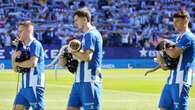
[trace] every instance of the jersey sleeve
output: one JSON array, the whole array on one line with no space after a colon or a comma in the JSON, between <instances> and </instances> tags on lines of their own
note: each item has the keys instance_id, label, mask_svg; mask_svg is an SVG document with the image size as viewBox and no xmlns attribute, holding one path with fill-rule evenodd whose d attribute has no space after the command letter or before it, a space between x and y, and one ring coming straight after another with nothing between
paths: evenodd
<instances>
[{"instance_id":1,"label":"jersey sleeve","mask_svg":"<svg viewBox=\"0 0 195 110\"><path fill-rule=\"evenodd\" d=\"M190 46L192 43L192 42L188 36L186 35L185 34L177 44L177 47L183 50L185 50L190 47Z\"/></svg>"},{"instance_id":2,"label":"jersey sleeve","mask_svg":"<svg viewBox=\"0 0 195 110\"><path fill-rule=\"evenodd\" d=\"M34 56L39 57L41 51L41 47L38 43L34 42L31 46L30 49L31 47L30 52L30 56L33 57Z\"/></svg>"},{"instance_id":3,"label":"jersey sleeve","mask_svg":"<svg viewBox=\"0 0 195 110\"><path fill-rule=\"evenodd\" d=\"M94 51L95 47L95 40L94 35L93 35L90 33L89 33L85 35L85 42L84 47L84 51L89 50L90 50Z\"/></svg>"}]
</instances>

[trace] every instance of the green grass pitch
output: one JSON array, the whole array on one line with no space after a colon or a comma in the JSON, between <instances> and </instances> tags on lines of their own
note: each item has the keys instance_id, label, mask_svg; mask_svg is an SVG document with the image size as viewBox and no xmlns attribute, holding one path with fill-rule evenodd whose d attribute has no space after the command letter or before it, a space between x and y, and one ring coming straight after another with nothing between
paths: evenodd
<instances>
[{"instance_id":1,"label":"green grass pitch","mask_svg":"<svg viewBox=\"0 0 195 110\"><path fill-rule=\"evenodd\" d=\"M145 77L143 73L147 70L141 69L103 69L103 87L102 106L102 110L158 110L158 105L160 94L163 88L163 86L168 76L168 72L159 70ZM45 93L46 105L46 110L65 110L66 108L68 96L71 88L71 84L72 84L74 80L74 76L65 70L57 70L57 81L55 75L55 70L45 70L46 78L46 89ZM16 91L17 74L10 70L1 70L0 73L0 110L11 110L13 103L15 97ZM195 87L192 87L190 94L190 110L195 110Z\"/></svg>"}]
</instances>

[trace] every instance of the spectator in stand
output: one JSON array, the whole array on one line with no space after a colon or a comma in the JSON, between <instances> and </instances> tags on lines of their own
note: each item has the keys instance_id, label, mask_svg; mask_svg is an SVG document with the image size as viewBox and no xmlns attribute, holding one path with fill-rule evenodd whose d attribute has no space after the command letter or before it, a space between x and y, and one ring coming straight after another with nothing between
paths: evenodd
<instances>
[{"instance_id":1,"label":"spectator in stand","mask_svg":"<svg viewBox=\"0 0 195 110\"><path fill-rule=\"evenodd\" d=\"M178 10L187 10L193 13L195 10L193 0L182 1L168 0L163 0L153 1L149 0L141 1L140 0L136 1L122 0L123 1L117 0L97 0L99 1L91 0L60 0L54 1L56 0L46 2L45 0L42 0L42 2L38 2L37 0L33 0L32 3L26 3L24 0L19 3L15 0L14 7L10 0L3 0L0 5L6 4L4 7L0 9L0 28L0 32L7 32L18 24L16 21L20 21L25 19L29 19L34 21L34 22L39 25L35 25L35 29L37 29L39 33L43 33L51 27L56 28L62 28L55 25L58 24L66 24L67 27L63 26L65 33L71 34L69 29L75 30L72 25L73 20L70 14L73 14L73 10L80 7L87 6L93 10L91 15L95 16L93 20L93 24L96 25L100 32L105 31L113 33L117 30L124 25L129 29L133 28L136 33L139 33L139 31L145 32L144 36L148 37L148 39L151 39L152 33L156 33L157 36L160 36L164 34L167 36L173 36L175 33L173 28L172 23L169 19L174 12ZM195 16L192 16L191 21L192 19L192 32L195 32L195 27L193 23L195 19ZM108 44L112 44L108 39L110 38L110 33L107 38ZM118 37L116 37L111 40L118 40ZM13 34L8 34L12 38ZM138 42L141 38L137 38ZM15 8L10 8L11 5ZM121 44L117 45L120 46L122 45L122 41ZM108 23L111 26L107 26ZM44 38L39 39L43 40ZM111 46L107 45L105 46Z\"/></svg>"}]
</instances>

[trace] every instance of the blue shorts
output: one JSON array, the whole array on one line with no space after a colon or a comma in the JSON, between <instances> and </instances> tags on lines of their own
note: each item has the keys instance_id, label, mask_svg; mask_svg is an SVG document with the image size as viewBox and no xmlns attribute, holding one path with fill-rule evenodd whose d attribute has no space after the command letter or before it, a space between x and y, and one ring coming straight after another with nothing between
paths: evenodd
<instances>
[{"instance_id":1,"label":"blue shorts","mask_svg":"<svg viewBox=\"0 0 195 110\"><path fill-rule=\"evenodd\" d=\"M168 110L189 110L188 104L189 92L191 86L189 85L184 84L180 86L179 84L174 84L170 85L166 84L162 93L161 96L160 100L159 105L160 108L164 108Z\"/></svg>"},{"instance_id":2,"label":"blue shorts","mask_svg":"<svg viewBox=\"0 0 195 110\"><path fill-rule=\"evenodd\" d=\"M76 108L83 107L84 109L85 110L100 110L100 106L101 90L101 83L96 83L84 82L82 83L74 83L70 94L68 103L68 107L78 107Z\"/></svg>"},{"instance_id":3,"label":"blue shorts","mask_svg":"<svg viewBox=\"0 0 195 110\"><path fill-rule=\"evenodd\" d=\"M23 105L25 108L26 109L28 110L30 107L31 106L33 110L44 110L45 103L44 100L44 88L40 87L35 87L34 89L31 87L27 88L24 88L20 89L20 90L16 97L14 104L17 105Z\"/></svg>"}]
</instances>

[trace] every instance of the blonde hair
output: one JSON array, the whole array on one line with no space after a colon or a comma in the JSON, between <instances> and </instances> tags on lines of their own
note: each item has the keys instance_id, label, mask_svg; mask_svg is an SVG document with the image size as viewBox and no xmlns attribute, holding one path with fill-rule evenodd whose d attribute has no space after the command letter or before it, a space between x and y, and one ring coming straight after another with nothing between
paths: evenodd
<instances>
[{"instance_id":1,"label":"blonde hair","mask_svg":"<svg viewBox=\"0 0 195 110\"><path fill-rule=\"evenodd\" d=\"M20 23L19 24L20 31L21 30L25 29L23 28L28 28L30 31L32 33L34 29L33 23L30 21L24 21Z\"/></svg>"}]
</instances>

